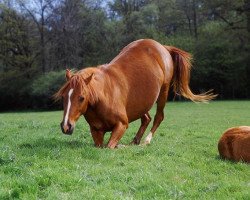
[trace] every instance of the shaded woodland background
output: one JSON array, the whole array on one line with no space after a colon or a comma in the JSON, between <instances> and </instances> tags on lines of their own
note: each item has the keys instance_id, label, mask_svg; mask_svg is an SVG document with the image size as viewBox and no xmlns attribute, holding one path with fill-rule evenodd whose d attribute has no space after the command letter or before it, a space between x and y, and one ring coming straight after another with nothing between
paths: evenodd
<instances>
[{"instance_id":1,"label":"shaded woodland background","mask_svg":"<svg viewBox=\"0 0 250 200\"><path fill-rule=\"evenodd\" d=\"M69 68L80 69L89 66L95 66L99 64L108 63L125 46L132 41L142 38L152 38L163 44L172 45L190 52L194 55L193 68L191 76L191 86L194 92L200 92L213 88L215 92L219 94L218 99L250 99L250 60L249 56L250 18L250 0L213 0L209 1L203 0L91 0L32 0L0 0L0 110L54 108L58 106L51 99L52 94L57 90L64 81L64 69Z\"/></svg>"}]
</instances>

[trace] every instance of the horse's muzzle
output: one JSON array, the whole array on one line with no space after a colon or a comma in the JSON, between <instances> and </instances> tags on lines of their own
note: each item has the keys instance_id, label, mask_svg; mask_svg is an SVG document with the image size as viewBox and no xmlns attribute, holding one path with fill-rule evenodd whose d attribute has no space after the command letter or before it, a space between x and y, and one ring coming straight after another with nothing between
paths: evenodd
<instances>
[{"instance_id":1,"label":"horse's muzzle","mask_svg":"<svg viewBox=\"0 0 250 200\"><path fill-rule=\"evenodd\" d=\"M65 127L63 122L60 123L62 124L60 124L62 132L67 135L71 135L72 134L74 129L74 125L72 125L72 124L68 122L66 126Z\"/></svg>"}]
</instances>

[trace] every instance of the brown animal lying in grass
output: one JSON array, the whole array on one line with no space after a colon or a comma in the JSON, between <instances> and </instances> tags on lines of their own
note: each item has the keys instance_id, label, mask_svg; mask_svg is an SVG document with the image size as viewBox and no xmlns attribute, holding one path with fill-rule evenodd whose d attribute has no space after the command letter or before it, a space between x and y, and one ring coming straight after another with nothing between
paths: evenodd
<instances>
[{"instance_id":1,"label":"brown animal lying in grass","mask_svg":"<svg viewBox=\"0 0 250 200\"><path fill-rule=\"evenodd\" d=\"M227 159L235 161L239 161L241 160L250 163L250 126L241 126L239 127L234 127L227 130L225 132L220 139L218 144L218 148L220 155L223 159Z\"/></svg>"}]
</instances>

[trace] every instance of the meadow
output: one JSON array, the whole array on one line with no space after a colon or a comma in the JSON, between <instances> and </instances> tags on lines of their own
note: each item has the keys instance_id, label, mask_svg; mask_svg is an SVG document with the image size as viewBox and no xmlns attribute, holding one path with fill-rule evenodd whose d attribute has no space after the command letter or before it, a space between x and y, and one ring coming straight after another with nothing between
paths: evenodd
<instances>
[{"instance_id":1,"label":"meadow","mask_svg":"<svg viewBox=\"0 0 250 200\"><path fill-rule=\"evenodd\" d=\"M217 144L221 135L227 128L242 125L250 125L250 101L217 101L207 104L197 104L190 102L168 102L165 111L165 118L149 146L133 146L112 150L104 148L100 149L94 147L89 131L88 125L83 118L78 121L75 131L71 137L62 134L59 126L62 116L62 111L50 112L9 112L0 114L0 199L99 199L239 199L250 199L250 166L244 162L237 163L221 160L218 155ZM131 124L121 141L122 144L127 144L131 141L139 127L140 120ZM107 141L110 134L106 133L105 140ZM155 107L150 113L153 118Z\"/></svg>"}]
</instances>

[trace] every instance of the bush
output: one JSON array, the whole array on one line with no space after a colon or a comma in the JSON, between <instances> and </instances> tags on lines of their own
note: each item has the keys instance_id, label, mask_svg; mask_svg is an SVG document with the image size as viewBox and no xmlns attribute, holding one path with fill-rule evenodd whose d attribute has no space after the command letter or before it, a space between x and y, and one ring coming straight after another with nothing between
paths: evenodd
<instances>
[{"instance_id":1,"label":"bush","mask_svg":"<svg viewBox=\"0 0 250 200\"><path fill-rule=\"evenodd\" d=\"M52 98L53 94L62 86L65 81L64 70L63 71L55 72L49 72L43 75L42 75L35 80L33 82L32 87L31 85L32 91L31 95L33 99L33 108L58 108L58 104L55 103Z\"/></svg>"}]
</instances>

